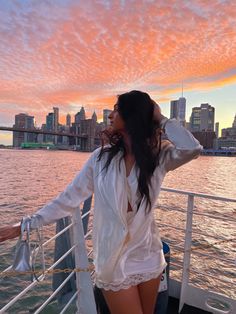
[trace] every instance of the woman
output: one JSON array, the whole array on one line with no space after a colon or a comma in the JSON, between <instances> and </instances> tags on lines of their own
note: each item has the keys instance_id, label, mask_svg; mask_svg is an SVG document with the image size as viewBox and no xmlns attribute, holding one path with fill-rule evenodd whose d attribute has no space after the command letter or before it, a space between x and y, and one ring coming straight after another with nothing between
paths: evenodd
<instances>
[{"instance_id":1,"label":"woman","mask_svg":"<svg viewBox=\"0 0 236 314\"><path fill-rule=\"evenodd\" d=\"M192 135L175 120L169 120L162 115L159 106L152 100L148 94L138 91L132 91L119 96L112 112L109 117L111 122L111 130L103 132L108 138L109 144L94 151L89 159L70 185L54 200L38 211L31 219L32 229L41 224L47 224L67 215L80 205L87 198L94 193L94 210L93 233L94 260L96 275L96 285L101 288L111 313L116 314L149 314L153 313L161 276L166 264L158 231L154 219L154 207L160 191L161 185L166 173L197 157L201 150L201 145ZM161 141L161 132L165 132L168 139Z\"/></svg>"}]
</instances>

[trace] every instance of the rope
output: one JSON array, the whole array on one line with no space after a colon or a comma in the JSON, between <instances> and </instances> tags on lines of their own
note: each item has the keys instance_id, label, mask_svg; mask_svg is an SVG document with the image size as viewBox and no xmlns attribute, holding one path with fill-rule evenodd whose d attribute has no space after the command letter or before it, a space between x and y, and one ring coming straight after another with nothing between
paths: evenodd
<instances>
[{"instance_id":1,"label":"rope","mask_svg":"<svg viewBox=\"0 0 236 314\"><path fill-rule=\"evenodd\" d=\"M94 266L91 262L88 267L84 268L76 268L72 269L72 268L59 269L55 269L47 270L43 273L44 275L49 274L63 273L78 272L90 272L94 270ZM38 275L42 274L42 271L40 270L24 271L18 272L20 271L14 271L8 270L10 271L3 272L0 274L0 278L4 278L10 276L19 276L19 274L22 275L33 275L37 274Z\"/></svg>"}]
</instances>

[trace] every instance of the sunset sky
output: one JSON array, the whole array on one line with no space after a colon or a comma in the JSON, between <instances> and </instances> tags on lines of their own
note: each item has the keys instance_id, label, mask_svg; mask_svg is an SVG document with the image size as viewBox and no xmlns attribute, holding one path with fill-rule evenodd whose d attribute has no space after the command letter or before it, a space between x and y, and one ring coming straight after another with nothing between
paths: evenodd
<instances>
[{"instance_id":1,"label":"sunset sky","mask_svg":"<svg viewBox=\"0 0 236 314\"><path fill-rule=\"evenodd\" d=\"M216 111L215 121L220 121L220 128L231 126L236 112L236 1L218 0L148 0L144 1L74 0L0 0L0 126L13 126L15 114L23 112L34 116L38 126L45 122L45 116L55 105L60 108L61 123L67 113L75 114L84 105L89 118L94 110L100 119L103 108L112 108L117 94L134 89L146 91L160 104L164 114L169 116L170 100L180 98L182 80L184 87L184 95L187 100L187 122L191 113L191 108L205 102L215 107ZM0 144L12 144L12 134L0 131Z\"/></svg>"}]
</instances>

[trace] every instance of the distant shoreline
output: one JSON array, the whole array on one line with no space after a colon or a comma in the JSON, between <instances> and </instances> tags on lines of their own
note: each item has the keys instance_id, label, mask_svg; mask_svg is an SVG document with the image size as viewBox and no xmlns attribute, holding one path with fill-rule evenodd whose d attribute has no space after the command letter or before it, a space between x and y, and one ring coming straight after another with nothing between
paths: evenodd
<instances>
[{"instance_id":1,"label":"distant shoreline","mask_svg":"<svg viewBox=\"0 0 236 314\"><path fill-rule=\"evenodd\" d=\"M85 151L76 150L71 148L65 149L67 148L55 148L55 147L48 149L45 147L39 148L24 148L9 146L1 145L0 143L0 149L5 150L9 150L30 151L28 150L33 151L38 150L38 151L42 150L47 151L70 151L79 152L83 152ZM209 149L205 149L201 152L201 156L220 157L236 157L236 149L234 150L219 150Z\"/></svg>"},{"instance_id":2,"label":"distant shoreline","mask_svg":"<svg viewBox=\"0 0 236 314\"><path fill-rule=\"evenodd\" d=\"M79 152L84 153L84 152L88 153L87 152L91 153L93 151L83 151L76 149L74 149L70 147L68 149L66 148L59 148L55 147L51 148L48 149L47 147L27 148L16 147L10 146L6 146L0 145L0 150L6 150L23 151L62 151Z\"/></svg>"},{"instance_id":3,"label":"distant shoreline","mask_svg":"<svg viewBox=\"0 0 236 314\"><path fill-rule=\"evenodd\" d=\"M13 146L7 146L0 144L0 149L13 149Z\"/></svg>"}]
</instances>

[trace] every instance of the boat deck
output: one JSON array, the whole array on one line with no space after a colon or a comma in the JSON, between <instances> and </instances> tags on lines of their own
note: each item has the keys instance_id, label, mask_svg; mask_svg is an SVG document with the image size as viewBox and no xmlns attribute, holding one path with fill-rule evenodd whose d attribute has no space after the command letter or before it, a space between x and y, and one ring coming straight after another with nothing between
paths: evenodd
<instances>
[{"instance_id":1,"label":"boat deck","mask_svg":"<svg viewBox=\"0 0 236 314\"><path fill-rule=\"evenodd\" d=\"M179 300L175 298L171 297L169 297L168 307L167 314L178 314L179 302ZM211 314L211 312L208 312L185 304L180 314Z\"/></svg>"}]
</instances>

